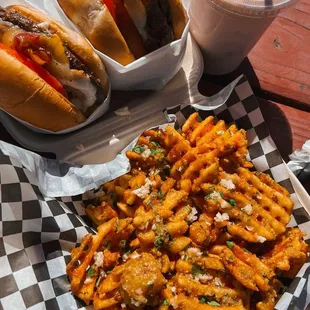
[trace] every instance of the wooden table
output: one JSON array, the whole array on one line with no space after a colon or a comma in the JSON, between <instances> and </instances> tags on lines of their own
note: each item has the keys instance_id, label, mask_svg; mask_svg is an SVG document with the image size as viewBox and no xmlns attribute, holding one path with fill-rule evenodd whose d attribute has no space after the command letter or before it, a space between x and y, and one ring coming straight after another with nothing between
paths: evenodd
<instances>
[{"instance_id":1,"label":"wooden table","mask_svg":"<svg viewBox=\"0 0 310 310\"><path fill-rule=\"evenodd\" d=\"M272 136L284 160L289 161L288 155L295 149L300 149L305 141L310 138L310 0L300 0L296 6L285 11L275 19L273 23L238 69L230 74L223 76L216 76L204 75L200 83L200 92L206 95L213 94L242 73L246 75L255 93ZM0 138L11 143L16 143L0 124ZM310 180L304 185L310 193Z\"/></svg>"}]
</instances>

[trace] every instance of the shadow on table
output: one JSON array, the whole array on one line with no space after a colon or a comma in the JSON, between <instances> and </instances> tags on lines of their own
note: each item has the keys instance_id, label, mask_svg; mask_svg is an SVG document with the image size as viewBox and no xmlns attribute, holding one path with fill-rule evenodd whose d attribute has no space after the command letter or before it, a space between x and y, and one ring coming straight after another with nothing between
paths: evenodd
<instances>
[{"instance_id":1,"label":"shadow on table","mask_svg":"<svg viewBox=\"0 0 310 310\"><path fill-rule=\"evenodd\" d=\"M213 84L224 86L225 86L238 77L242 74L246 75L247 78L254 92L255 93L261 90L260 86L259 81L251 64L248 58L246 58L240 65L237 69L230 73L225 75L213 75L207 74L205 73L202 78L202 80L205 80Z\"/></svg>"}]
</instances>

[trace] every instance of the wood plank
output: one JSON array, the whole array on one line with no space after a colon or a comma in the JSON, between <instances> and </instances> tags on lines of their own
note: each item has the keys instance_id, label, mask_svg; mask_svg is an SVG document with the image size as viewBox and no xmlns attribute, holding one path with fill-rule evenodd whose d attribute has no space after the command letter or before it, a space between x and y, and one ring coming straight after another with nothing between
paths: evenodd
<instances>
[{"instance_id":1,"label":"wood plank","mask_svg":"<svg viewBox=\"0 0 310 310\"><path fill-rule=\"evenodd\" d=\"M257 97L257 100L261 110L263 116L269 130L270 134L278 149L282 157L286 162L289 161L289 156L294 150L293 146L295 142L295 136L293 135L290 122L286 115L279 107L275 102L267 100Z\"/></svg>"},{"instance_id":2,"label":"wood plank","mask_svg":"<svg viewBox=\"0 0 310 310\"><path fill-rule=\"evenodd\" d=\"M272 102L275 104L282 110L286 117L290 125L293 137L293 150L300 149L305 142L310 139L310 113L298 110L278 103Z\"/></svg>"},{"instance_id":3,"label":"wood plank","mask_svg":"<svg viewBox=\"0 0 310 310\"><path fill-rule=\"evenodd\" d=\"M280 14L275 20L256 45L251 52L248 57L258 79L262 90L307 104L310 109L310 0L301 0L295 7L288 9Z\"/></svg>"}]
</instances>

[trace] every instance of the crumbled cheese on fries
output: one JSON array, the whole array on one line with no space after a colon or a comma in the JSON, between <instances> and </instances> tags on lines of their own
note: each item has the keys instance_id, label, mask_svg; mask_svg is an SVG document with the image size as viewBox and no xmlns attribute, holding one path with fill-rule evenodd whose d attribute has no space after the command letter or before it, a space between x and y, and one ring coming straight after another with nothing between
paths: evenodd
<instances>
[{"instance_id":1,"label":"crumbled cheese on fries","mask_svg":"<svg viewBox=\"0 0 310 310\"><path fill-rule=\"evenodd\" d=\"M66 269L70 279L72 292L88 304L93 303L95 309L134 309L155 308L160 310L179 309L201 309L213 307L217 309L242 309L273 310L277 296L277 275L284 272L292 277L306 260L309 253L308 245L303 241L303 233L297 228L287 228L293 208L293 202L288 191L274 181L267 175L250 171L252 164L246 160L247 150L246 132L234 125L228 126L222 121L215 122L212 116L199 122L198 112L188 118L179 133L171 125L163 129L148 129L139 139L133 150L126 152L132 167L129 173L103 185L93 204L86 207L86 213L98 227L96 235L85 235L80 246L72 250L71 259ZM256 299L252 301L250 292L255 292ZM267 253L265 244L269 240Z\"/></svg>"}]
</instances>

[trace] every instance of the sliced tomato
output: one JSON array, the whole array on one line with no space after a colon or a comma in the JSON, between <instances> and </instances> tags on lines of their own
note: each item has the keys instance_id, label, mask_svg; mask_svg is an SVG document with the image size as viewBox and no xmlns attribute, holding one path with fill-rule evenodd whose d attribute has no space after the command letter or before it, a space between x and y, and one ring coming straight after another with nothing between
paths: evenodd
<instances>
[{"instance_id":1,"label":"sliced tomato","mask_svg":"<svg viewBox=\"0 0 310 310\"><path fill-rule=\"evenodd\" d=\"M66 97L66 92L60 82L45 69L38 64L24 56L23 54L19 52L0 43L0 49L2 49L25 65L33 71L37 73L41 78L57 91L61 94Z\"/></svg>"},{"instance_id":2,"label":"sliced tomato","mask_svg":"<svg viewBox=\"0 0 310 310\"><path fill-rule=\"evenodd\" d=\"M141 36L129 14L122 0L103 0L103 1L109 10L115 21L120 31L128 45L131 51L135 57L137 59L144 56L147 53Z\"/></svg>"},{"instance_id":3,"label":"sliced tomato","mask_svg":"<svg viewBox=\"0 0 310 310\"><path fill-rule=\"evenodd\" d=\"M103 2L107 7L109 11L114 19L115 21L116 19L116 14L115 12L116 8L114 4L114 0L103 0Z\"/></svg>"}]
</instances>

